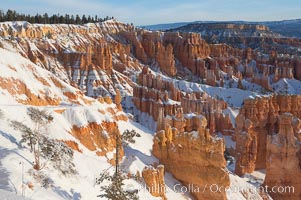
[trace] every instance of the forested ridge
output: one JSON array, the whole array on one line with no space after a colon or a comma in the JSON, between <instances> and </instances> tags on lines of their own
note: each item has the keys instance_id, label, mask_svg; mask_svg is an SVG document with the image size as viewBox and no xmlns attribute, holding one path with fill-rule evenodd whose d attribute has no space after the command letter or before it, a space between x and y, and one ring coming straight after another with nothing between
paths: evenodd
<instances>
[{"instance_id":1,"label":"forested ridge","mask_svg":"<svg viewBox=\"0 0 301 200\"><path fill-rule=\"evenodd\" d=\"M14 10L8 9L6 12L2 10L0 10L0 22L11 21L26 21L30 23L49 24L80 24L91 23L102 22L110 19L114 19L114 17L111 17L107 16L103 18L100 17L96 15L94 16L86 15L84 14L80 16L81 15L75 14L77 15L63 14L65 15L57 14L49 15L48 13L32 15L28 14L21 14L17 12Z\"/></svg>"}]
</instances>

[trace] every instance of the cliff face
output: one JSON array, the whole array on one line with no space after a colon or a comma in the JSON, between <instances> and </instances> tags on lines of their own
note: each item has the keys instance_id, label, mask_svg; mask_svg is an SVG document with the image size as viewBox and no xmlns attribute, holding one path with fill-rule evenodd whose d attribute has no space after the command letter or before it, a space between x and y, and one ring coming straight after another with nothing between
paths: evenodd
<instances>
[{"instance_id":1,"label":"cliff face","mask_svg":"<svg viewBox=\"0 0 301 200\"><path fill-rule=\"evenodd\" d=\"M213 138L210 134L208 129L206 129L207 121L204 116L199 116L191 120L196 122L190 127L190 132L184 132L184 130L178 129L176 125L172 127L168 124L169 118L166 119L167 122L164 130L157 132L154 138L153 153L160 161L165 166L166 170L172 173L174 177L183 182L183 184L190 188L194 186L191 192L197 199L226 199L226 194L222 192L213 193L209 191L203 191L204 185L216 184L220 187L226 187L230 185L229 177L226 171L225 172L226 163L223 155L225 148L223 140L219 138Z\"/></svg>"},{"instance_id":2,"label":"cliff face","mask_svg":"<svg viewBox=\"0 0 301 200\"><path fill-rule=\"evenodd\" d=\"M284 113L291 113L295 116L300 118L301 114L299 107L301 101L301 97L296 95L286 96L281 95L277 96L267 97L245 100L239 114L236 119L236 141L237 139L236 148L236 173L240 175L253 172L256 169L261 169L266 168L266 151L270 151L267 145L267 139L268 135L272 135L275 131L277 132L279 128L279 120L276 120L278 116Z\"/></svg>"},{"instance_id":3,"label":"cliff face","mask_svg":"<svg viewBox=\"0 0 301 200\"><path fill-rule=\"evenodd\" d=\"M266 175L265 179L264 184L270 187L270 188L274 186L279 188L289 186L292 191L287 190L283 192L279 191L274 192L270 192L270 196L275 200L288 199L297 200L301 198L301 182L300 178L301 172L301 167L300 165L301 161L300 152L301 154L300 125L300 119L295 117L289 113L283 113L278 117L279 129L277 133L267 137L267 162Z\"/></svg>"}]
</instances>

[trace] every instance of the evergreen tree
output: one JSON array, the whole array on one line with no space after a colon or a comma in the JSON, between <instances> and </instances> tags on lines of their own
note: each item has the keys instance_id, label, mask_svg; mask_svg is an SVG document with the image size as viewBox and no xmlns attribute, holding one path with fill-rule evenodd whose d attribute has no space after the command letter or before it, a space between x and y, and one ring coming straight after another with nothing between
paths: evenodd
<instances>
[{"instance_id":1,"label":"evergreen tree","mask_svg":"<svg viewBox=\"0 0 301 200\"><path fill-rule=\"evenodd\" d=\"M47 138L46 136L42 136L42 138L40 141L41 156L46 159L52 162L54 168L55 168L64 174L64 175L69 174L76 174L75 165L73 162L73 157L74 153L72 149L64 143L63 142L52 139Z\"/></svg>"},{"instance_id":2,"label":"evergreen tree","mask_svg":"<svg viewBox=\"0 0 301 200\"><path fill-rule=\"evenodd\" d=\"M8 9L5 16L5 21L14 21L16 17L16 11L15 11Z\"/></svg>"},{"instance_id":3,"label":"evergreen tree","mask_svg":"<svg viewBox=\"0 0 301 200\"><path fill-rule=\"evenodd\" d=\"M81 24L82 22L81 17L80 19L79 15L76 15L75 23L77 24Z\"/></svg>"},{"instance_id":4,"label":"evergreen tree","mask_svg":"<svg viewBox=\"0 0 301 200\"><path fill-rule=\"evenodd\" d=\"M53 167L57 169L64 174L76 174L75 166L73 162L73 150L64 143L53 139L49 139L46 134L48 125L53 119L52 115L47 114L45 110L41 110L34 108L28 108L28 114L34 124L34 128L33 129L29 127L25 124L21 122L15 121L11 121L11 125L15 130L19 130L22 134L20 144L25 143L29 146L31 151L34 155L35 161L34 169L39 170L42 168L40 158L41 157L48 160L52 163Z\"/></svg>"},{"instance_id":5,"label":"evergreen tree","mask_svg":"<svg viewBox=\"0 0 301 200\"><path fill-rule=\"evenodd\" d=\"M104 193L97 196L102 198L104 197L110 200L138 200L137 192L136 190L132 191L124 190L123 188L124 184L123 181L125 180L125 176L119 172L119 173L113 176L110 176L109 173L105 172L97 181L97 184L99 184L105 180L110 182L110 184L109 185L101 186L101 191L105 192Z\"/></svg>"},{"instance_id":6,"label":"evergreen tree","mask_svg":"<svg viewBox=\"0 0 301 200\"><path fill-rule=\"evenodd\" d=\"M59 23L64 24L65 22L65 18L63 16L59 16Z\"/></svg>"},{"instance_id":7,"label":"evergreen tree","mask_svg":"<svg viewBox=\"0 0 301 200\"><path fill-rule=\"evenodd\" d=\"M49 18L47 13L46 12L43 16L43 23L45 24L49 24Z\"/></svg>"},{"instance_id":8,"label":"evergreen tree","mask_svg":"<svg viewBox=\"0 0 301 200\"><path fill-rule=\"evenodd\" d=\"M22 134L22 138L21 143L27 142L27 145L30 146L31 150L33 153L35 158L35 162L34 169L39 170L41 169L40 160L40 153L41 155L40 147L40 143L42 139L42 134L46 131L45 128L47 128L48 124L53 120L52 116L47 114L46 111L42 110L42 111L36 108L28 108L28 114L35 126L33 130L26 125L20 122L14 121L11 122L12 127L17 130L20 130Z\"/></svg>"},{"instance_id":9,"label":"evergreen tree","mask_svg":"<svg viewBox=\"0 0 301 200\"><path fill-rule=\"evenodd\" d=\"M0 22L6 21L4 19L4 14L3 10L0 10Z\"/></svg>"},{"instance_id":10,"label":"evergreen tree","mask_svg":"<svg viewBox=\"0 0 301 200\"><path fill-rule=\"evenodd\" d=\"M114 138L116 143L115 152L115 171L114 175L111 175L106 171L100 175L100 176L96 181L97 184L101 184L105 180L110 182L110 184L108 185L102 186L101 185L100 190L104 193L99 195L99 197L106 197L107 199L114 200L138 200L137 191L131 191L125 190L121 187L124 186L123 180L124 181L125 180L125 176L120 172L119 167L119 152L121 147L127 145L130 143L135 143L135 137L140 137L140 134L133 130L129 131L129 130L124 131L122 135L120 135L118 130L116 127L115 132L115 137Z\"/></svg>"},{"instance_id":11,"label":"evergreen tree","mask_svg":"<svg viewBox=\"0 0 301 200\"><path fill-rule=\"evenodd\" d=\"M66 24L70 24L70 17L67 13L65 16L65 22Z\"/></svg>"},{"instance_id":12,"label":"evergreen tree","mask_svg":"<svg viewBox=\"0 0 301 200\"><path fill-rule=\"evenodd\" d=\"M83 15L82 18L82 20L81 20L83 24L87 23L88 21L85 15Z\"/></svg>"},{"instance_id":13,"label":"evergreen tree","mask_svg":"<svg viewBox=\"0 0 301 200\"><path fill-rule=\"evenodd\" d=\"M70 24L75 24L75 20L74 15L71 15L70 20Z\"/></svg>"}]
</instances>

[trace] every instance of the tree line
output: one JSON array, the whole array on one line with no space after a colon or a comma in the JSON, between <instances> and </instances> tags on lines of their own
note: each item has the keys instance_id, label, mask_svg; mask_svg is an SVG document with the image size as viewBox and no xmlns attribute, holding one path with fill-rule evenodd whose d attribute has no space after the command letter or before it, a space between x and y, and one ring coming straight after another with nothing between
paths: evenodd
<instances>
[{"instance_id":1,"label":"tree line","mask_svg":"<svg viewBox=\"0 0 301 200\"><path fill-rule=\"evenodd\" d=\"M5 13L3 10L0 10L0 22L11 21L26 21L30 23L49 24L80 24L91 23L102 22L110 19L114 19L114 17L110 17L108 16L104 18L101 18L96 15L95 16L85 15L85 14L81 16L77 14L78 15L71 15L67 14L63 15L58 14L48 15L48 13L42 14L44 15L38 14L34 15L26 14L28 15L18 13L14 10L12 10L8 9Z\"/></svg>"}]
</instances>

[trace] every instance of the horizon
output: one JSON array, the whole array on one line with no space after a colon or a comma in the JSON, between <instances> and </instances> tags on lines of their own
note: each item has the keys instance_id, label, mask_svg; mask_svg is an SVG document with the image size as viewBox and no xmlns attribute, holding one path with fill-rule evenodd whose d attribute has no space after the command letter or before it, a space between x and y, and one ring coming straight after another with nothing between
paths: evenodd
<instances>
[{"instance_id":1,"label":"horizon","mask_svg":"<svg viewBox=\"0 0 301 200\"><path fill-rule=\"evenodd\" d=\"M133 0L127 2L119 0L104 0L100 2L96 0L67 0L63 1L57 0L12 0L3 2L1 8L4 12L8 9L15 10L19 13L33 15L46 13L51 14L84 14L92 16L97 15L102 18L109 16L113 16L118 20L125 23L132 23L137 26L141 26L161 24L174 23L205 21L247 21L251 22L278 21L300 19L301 2L298 0L278 0L276 4L273 0L254 0L250 2L239 0L226 0L222 2L218 0L193 0L184 3L178 0L162 0L164 1L155 0L151 2L144 0L138 2Z\"/></svg>"}]
</instances>

